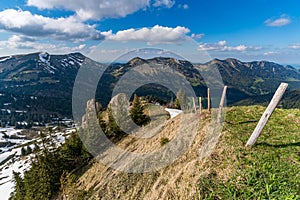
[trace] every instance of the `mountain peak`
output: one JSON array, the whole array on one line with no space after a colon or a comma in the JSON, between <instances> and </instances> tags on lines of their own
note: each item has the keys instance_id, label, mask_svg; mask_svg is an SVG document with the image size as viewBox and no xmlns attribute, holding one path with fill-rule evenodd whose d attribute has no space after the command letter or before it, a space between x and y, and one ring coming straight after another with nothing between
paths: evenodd
<instances>
[{"instance_id":1,"label":"mountain peak","mask_svg":"<svg viewBox=\"0 0 300 200\"><path fill-rule=\"evenodd\" d=\"M75 52L67 54L70 56L71 55L72 56L85 57L82 53L78 52Z\"/></svg>"},{"instance_id":2,"label":"mountain peak","mask_svg":"<svg viewBox=\"0 0 300 200\"><path fill-rule=\"evenodd\" d=\"M134 66L134 65L138 65L146 63L147 61L139 57L135 57L129 61L128 64Z\"/></svg>"},{"instance_id":3,"label":"mountain peak","mask_svg":"<svg viewBox=\"0 0 300 200\"><path fill-rule=\"evenodd\" d=\"M231 62L236 62L241 63L241 61L237 59L233 58L228 58L224 61Z\"/></svg>"}]
</instances>

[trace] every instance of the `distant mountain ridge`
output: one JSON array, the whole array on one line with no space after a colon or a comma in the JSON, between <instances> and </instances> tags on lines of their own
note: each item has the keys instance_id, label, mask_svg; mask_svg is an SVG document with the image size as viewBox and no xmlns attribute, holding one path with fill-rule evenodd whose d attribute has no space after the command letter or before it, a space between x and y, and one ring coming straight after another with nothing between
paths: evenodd
<instances>
[{"instance_id":1,"label":"distant mountain ridge","mask_svg":"<svg viewBox=\"0 0 300 200\"><path fill-rule=\"evenodd\" d=\"M178 60L174 58L157 57L150 59L134 58L126 63L113 64L106 66L94 61L79 53L74 53L63 55L53 55L43 52L39 52L25 55L17 55L0 57L0 93L7 94L0 97L0 109L22 109L25 110L32 106L32 96L42 99L39 108L35 108L36 111L55 113L61 115L71 116L72 92L73 87L79 68L87 64L107 68L98 85L100 89L96 92L96 97L105 107L111 99L111 94L115 85L126 72L135 67L144 63L155 64L158 66L168 66L183 75L190 83L198 96L206 97L206 93L207 87L201 75L201 71L212 65L217 67L223 79L224 84L229 86L227 101L229 105L235 104L243 100L256 99L261 96L271 95L282 81L289 83L289 90L296 90L300 88L300 71L291 66L284 66L272 62L264 61L244 62L231 58L224 60L215 59L203 64L196 65L184 60ZM166 101L170 101L174 95L164 87L159 85L152 84L143 86L136 91L140 95L144 95L151 94L159 97ZM15 104L15 108L5 106L9 103ZM246 102L255 102L253 101L243 101ZM294 96L299 93L293 93ZM145 72L140 71L141 74Z\"/></svg>"},{"instance_id":2,"label":"distant mountain ridge","mask_svg":"<svg viewBox=\"0 0 300 200\"><path fill-rule=\"evenodd\" d=\"M125 64L118 66L113 66L107 71L111 74L113 74L116 81L131 68L144 63L156 64L156 66L163 65L169 66L170 68L174 69L183 74L193 87L197 95L204 97L206 96L206 85L201 75L201 72L206 69L213 66L217 67L222 77L224 85L230 86L229 87L227 98L229 104L233 104L241 100L253 97L270 94L274 93L281 82L285 82L289 83L289 90L294 90L300 88L300 71L290 66L284 66L272 62L264 61L244 62L231 58L224 60L215 59L204 64L194 65L187 61L179 60L172 58L159 57L146 60L139 58L135 58Z\"/></svg>"},{"instance_id":3,"label":"distant mountain ridge","mask_svg":"<svg viewBox=\"0 0 300 200\"><path fill-rule=\"evenodd\" d=\"M17 55L2 57L0 59L0 94L0 104L1 116L0 120L2 124L4 123L12 125L19 121L31 121L47 122L51 121L51 118L60 117L72 117L72 89L78 70L84 62L89 59L79 53L73 53L65 55L52 55L42 52L23 55ZM20 114L15 111L25 111Z\"/></svg>"},{"instance_id":4,"label":"distant mountain ridge","mask_svg":"<svg viewBox=\"0 0 300 200\"><path fill-rule=\"evenodd\" d=\"M290 86L290 89L296 89L300 88L300 74L298 70L291 66L284 66L276 63L265 61L243 62L232 58L224 60L215 59L205 64L206 65L216 65L221 73L224 83L225 84L240 90L251 96L262 95L273 93L278 86L282 82L288 82Z\"/></svg>"},{"instance_id":5,"label":"distant mountain ridge","mask_svg":"<svg viewBox=\"0 0 300 200\"><path fill-rule=\"evenodd\" d=\"M40 52L31 54L5 57L0 58L0 90L17 94L51 96L59 94L64 96L69 94L72 90L72 86L78 70L82 64L86 57L79 53L75 53L64 55L52 55ZM55 89L51 87L55 85Z\"/></svg>"}]
</instances>

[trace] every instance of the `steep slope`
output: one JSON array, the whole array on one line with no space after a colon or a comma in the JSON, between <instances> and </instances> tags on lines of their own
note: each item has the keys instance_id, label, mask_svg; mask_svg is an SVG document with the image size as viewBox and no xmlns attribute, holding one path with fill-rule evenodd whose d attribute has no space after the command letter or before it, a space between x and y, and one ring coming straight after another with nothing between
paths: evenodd
<instances>
[{"instance_id":1,"label":"steep slope","mask_svg":"<svg viewBox=\"0 0 300 200\"><path fill-rule=\"evenodd\" d=\"M164 199L172 197L191 197L196 194L197 187L196 183L201 174L195 174L195 171L198 171L202 164L197 161L199 154L199 149L197 149L204 137L205 132L200 131L203 133L197 135L195 141L196 141L188 151L182 157L166 168L155 172L140 174L134 174L121 172L113 170L102 164L97 162L79 179L78 190L86 190L92 193L91 199ZM200 129L198 130L198 124L199 116L191 114L190 117L183 119L179 116L169 120L159 126L151 125L142 129L143 134L151 135L154 133L155 136L147 139L138 139L132 136L128 136L121 141L118 146L129 151L140 153L146 153L163 148L161 142L164 137L170 140L175 139L180 120L185 120L181 123L187 125L181 128L187 131L197 130L195 131L206 130L208 125L208 117L199 124ZM195 184L188 187L185 186L186 183L195 183ZM166 160L168 156L167 154L163 156ZM164 114L163 109L161 114ZM138 134L142 133L134 133Z\"/></svg>"},{"instance_id":2,"label":"steep slope","mask_svg":"<svg viewBox=\"0 0 300 200\"><path fill-rule=\"evenodd\" d=\"M265 108L256 106L254 107L237 107L229 108L220 140L210 156L202 159L198 156L209 127L210 116L206 113L201 117L193 115L187 118L185 123L186 133L194 127L195 123L199 121L199 129L190 149L181 156L172 164L155 172L138 174L132 173L126 173L114 170L96 161L79 179L76 187L72 186L68 192L69 198L75 198L75 191L85 190L87 195L82 199L208 199L259 199L266 199L270 198L280 199L289 198L296 199L300 197L300 181L299 177L300 163L299 134L300 110L287 110L277 109L260 137L257 145L252 149L246 149L244 146ZM160 132L155 136L147 140L141 140L128 137L121 141L118 145L124 149L136 152L142 152L155 151L161 148L160 139L165 137L171 140L175 137L174 133L178 128L178 124L181 118L178 116L166 122Z\"/></svg>"}]
</instances>

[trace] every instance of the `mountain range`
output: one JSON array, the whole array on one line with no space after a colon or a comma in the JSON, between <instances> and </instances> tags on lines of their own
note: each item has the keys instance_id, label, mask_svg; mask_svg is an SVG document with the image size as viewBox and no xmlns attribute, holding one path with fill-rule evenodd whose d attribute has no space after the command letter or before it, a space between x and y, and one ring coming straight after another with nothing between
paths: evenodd
<instances>
[{"instance_id":1,"label":"mountain range","mask_svg":"<svg viewBox=\"0 0 300 200\"><path fill-rule=\"evenodd\" d=\"M150 59L134 58L126 63L105 65L94 61L79 53L73 53L65 55L51 55L47 53L38 52L33 54L8 56L0 58L0 107L2 112L22 110L32 114L49 114L59 116L72 116L72 92L77 73L80 67L86 67L86 64L91 65L107 68L106 69L98 84L99 88L96 94L96 98L105 107L110 100L113 88L123 75L131 69L146 63L169 67L177 71L185 77L191 84L197 96L206 97L207 87L200 73L208 67L214 66L218 69L222 77L224 84L229 86L227 97L227 105L261 103L267 101L281 82L285 82L289 83L289 90L285 96L286 101L285 106L299 106L295 102L300 101L297 89L300 88L300 71L292 66L285 66L271 62L266 61L244 62L231 58L224 60L215 59L203 64L193 64L187 61L172 58L158 57ZM138 95L144 96L149 95L156 96L164 102L168 102L176 96L166 88L160 85L154 84L148 84L137 89ZM143 74L141 67L140 73Z\"/></svg>"}]
</instances>

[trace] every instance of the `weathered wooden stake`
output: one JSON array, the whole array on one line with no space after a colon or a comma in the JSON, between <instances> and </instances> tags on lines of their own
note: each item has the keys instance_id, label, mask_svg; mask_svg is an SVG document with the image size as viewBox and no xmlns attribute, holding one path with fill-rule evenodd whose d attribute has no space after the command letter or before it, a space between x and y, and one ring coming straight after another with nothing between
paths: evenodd
<instances>
[{"instance_id":1,"label":"weathered wooden stake","mask_svg":"<svg viewBox=\"0 0 300 200\"><path fill-rule=\"evenodd\" d=\"M220 102L219 107L217 118L217 123L221 123L222 113L223 108L226 96L227 88L227 86L224 86L223 92L222 95Z\"/></svg>"},{"instance_id":2,"label":"weathered wooden stake","mask_svg":"<svg viewBox=\"0 0 300 200\"><path fill-rule=\"evenodd\" d=\"M199 97L199 109L201 115L202 113L202 97Z\"/></svg>"},{"instance_id":3,"label":"weathered wooden stake","mask_svg":"<svg viewBox=\"0 0 300 200\"><path fill-rule=\"evenodd\" d=\"M195 100L194 96L193 98L192 96L193 101L193 105L195 113L197 113L196 105Z\"/></svg>"},{"instance_id":4,"label":"weathered wooden stake","mask_svg":"<svg viewBox=\"0 0 300 200\"><path fill-rule=\"evenodd\" d=\"M208 100L207 98L208 104L208 111L210 112L211 107L210 104L210 90L208 87L207 92L208 98L207 96Z\"/></svg>"},{"instance_id":5,"label":"weathered wooden stake","mask_svg":"<svg viewBox=\"0 0 300 200\"><path fill-rule=\"evenodd\" d=\"M274 110L278 104L286 90L288 86L288 84L286 83L281 83L281 84L274 95L270 103L262 116L255 129L248 141L246 145L246 147L250 147L254 145L261 133L268 120L272 114Z\"/></svg>"}]
</instances>

